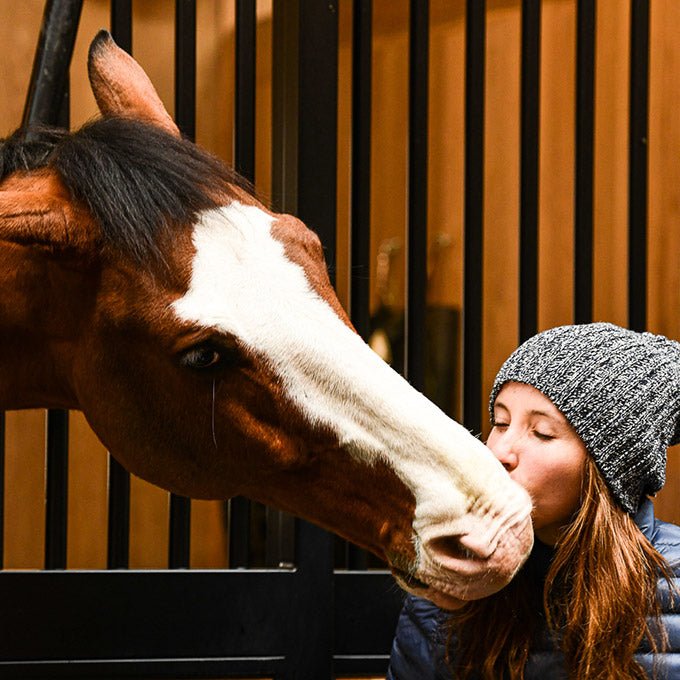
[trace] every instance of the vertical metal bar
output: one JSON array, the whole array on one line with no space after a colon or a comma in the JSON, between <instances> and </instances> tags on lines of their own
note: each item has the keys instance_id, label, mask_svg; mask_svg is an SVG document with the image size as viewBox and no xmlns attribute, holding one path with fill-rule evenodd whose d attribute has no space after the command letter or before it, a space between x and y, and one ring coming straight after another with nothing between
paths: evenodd
<instances>
[{"instance_id":1,"label":"vertical metal bar","mask_svg":"<svg viewBox=\"0 0 680 680\"><path fill-rule=\"evenodd\" d=\"M4 412L0 412L0 570L4 569L4 524L5 492L5 445L6 423L6 416Z\"/></svg>"},{"instance_id":2,"label":"vertical metal bar","mask_svg":"<svg viewBox=\"0 0 680 680\"><path fill-rule=\"evenodd\" d=\"M486 15L486 0L467 0L466 27L465 139L465 204L464 227L464 298L463 321L463 424L474 432L481 432L482 376L482 358L483 306L482 302L483 280L484 179L484 142Z\"/></svg>"},{"instance_id":3,"label":"vertical metal bar","mask_svg":"<svg viewBox=\"0 0 680 680\"><path fill-rule=\"evenodd\" d=\"M132 52L132 0L111 0L111 17L110 22L112 35L118 46L131 54Z\"/></svg>"},{"instance_id":4,"label":"vertical metal bar","mask_svg":"<svg viewBox=\"0 0 680 680\"><path fill-rule=\"evenodd\" d=\"M274 87L274 186L284 200L285 209L295 207L300 218L319 235L332 271L336 260L337 110L338 60L338 0L275 0L273 4L274 16L274 56L276 65ZM291 620L289 646L294 677L330 679L333 675L333 539L328 533L298 520L296 535L296 559L299 575L295 606L301 615ZM299 646L299 640L304 638L307 644Z\"/></svg>"},{"instance_id":5,"label":"vertical metal bar","mask_svg":"<svg viewBox=\"0 0 680 680\"><path fill-rule=\"evenodd\" d=\"M540 62L541 0L523 0L522 7L521 62L521 119L520 200L519 333L520 342L537 333L538 286L538 227L539 183L539 131L540 99Z\"/></svg>"},{"instance_id":6,"label":"vertical metal bar","mask_svg":"<svg viewBox=\"0 0 680 680\"><path fill-rule=\"evenodd\" d=\"M191 140L195 140L196 120L196 0L175 0L175 113L175 120L181 132Z\"/></svg>"},{"instance_id":7,"label":"vertical metal bar","mask_svg":"<svg viewBox=\"0 0 680 680\"><path fill-rule=\"evenodd\" d=\"M48 0L45 6L40 34L22 119L22 125L44 124L68 127L68 91L69 69L82 7L82 0ZM46 442L46 500L45 569L61 569L66 568L68 471L68 411L50 409L47 413Z\"/></svg>"},{"instance_id":8,"label":"vertical metal bar","mask_svg":"<svg viewBox=\"0 0 680 680\"><path fill-rule=\"evenodd\" d=\"M297 212L298 192L298 86L299 54L297 49L299 28L299 0L295 0L289 3L282 0L274 0L273 5L273 25L272 50L273 64L277 66L273 71L272 94L272 190L274 204L277 210L292 213Z\"/></svg>"},{"instance_id":9,"label":"vertical metal bar","mask_svg":"<svg viewBox=\"0 0 680 680\"><path fill-rule=\"evenodd\" d=\"M68 81L68 73L82 8L83 0L47 0L45 8L22 119L22 126L33 124L58 125L62 111L63 100Z\"/></svg>"},{"instance_id":10,"label":"vertical metal bar","mask_svg":"<svg viewBox=\"0 0 680 680\"><path fill-rule=\"evenodd\" d=\"M648 177L647 156L649 73L649 0L631 0L630 96L629 161L629 306L629 328L640 331L645 330L647 323L647 209Z\"/></svg>"},{"instance_id":11,"label":"vertical metal bar","mask_svg":"<svg viewBox=\"0 0 680 680\"><path fill-rule=\"evenodd\" d=\"M235 169L250 181L254 183L255 165L255 104L256 34L256 0L237 0L236 6L235 105Z\"/></svg>"},{"instance_id":12,"label":"vertical metal bar","mask_svg":"<svg viewBox=\"0 0 680 680\"><path fill-rule=\"evenodd\" d=\"M593 309L593 192L594 170L594 109L595 50L596 10L594 0L579 0L577 10L576 120L575 206L574 258L574 319L576 323L586 323L592 321Z\"/></svg>"},{"instance_id":13,"label":"vertical metal bar","mask_svg":"<svg viewBox=\"0 0 680 680\"><path fill-rule=\"evenodd\" d=\"M297 184L297 211L300 218L320 236L332 275L335 269L336 253L337 108L338 38L338 0L319 2L315 0L300 0L299 85Z\"/></svg>"},{"instance_id":14,"label":"vertical metal bar","mask_svg":"<svg viewBox=\"0 0 680 680\"><path fill-rule=\"evenodd\" d=\"M289 636L291 678L329 680L335 677L333 670L333 545L332 535L309 523L297 520L295 524L296 564L298 576L296 606L299 615L292 617ZM301 634L307 642L303 645L300 644Z\"/></svg>"},{"instance_id":15,"label":"vertical metal bar","mask_svg":"<svg viewBox=\"0 0 680 680\"><path fill-rule=\"evenodd\" d=\"M250 530L251 520L251 501L243 497L234 497L229 500L229 519L228 526L229 548L229 568L248 568L251 564Z\"/></svg>"},{"instance_id":16,"label":"vertical metal bar","mask_svg":"<svg viewBox=\"0 0 680 680\"><path fill-rule=\"evenodd\" d=\"M265 507L266 536L265 541L265 566L269 568L278 568L284 566L292 566L295 562L295 518L290 514L269 507Z\"/></svg>"},{"instance_id":17,"label":"vertical metal bar","mask_svg":"<svg viewBox=\"0 0 680 680\"><path fill-rule=\"evenodd\" d=\"M322 78L332 70L333 83L337 81L337 0L318 4L310 0L274 0L274 14L273 59L277 67L274 72L273 93L273 191L277 208L289 212L296 212L321 238L333 282L336 256L335 230L336 200L335 190L336 176L337 139L328 126L333 120L333 131L337 122L337 95ZM335 22L334 37L321 30L314 31L311 17L318 17L325 29L330 18ZM298 38L302 28L309 28L304 40ZM333 58L328 57L334 46L336 53ZM305 102L306 110L301 109L300 102Z\"/></svg>"},{"instance_id":18,"label":"vertical metal bar","mask_svg":"<svg viewBox=\"0 0 680 680\"><path fill-rule=\"evenodd\" d=\"M355 0L353 18L352 86L352 132L351 165L351 297L350 307L352 322L361 336L367 341L370 331L370 212L371 190L371 137L372 37L372 0Z\"/></svg>"},{"instance_id":19,"label":"vertical metal bar","mask_svg":"<svg viewBox=\"0 0 680 680\"><path fill-rule=\"evenodd\" d=\"M46 520L45 543L45 569L65 569L67 557L67 521L68 487L68 411L51 409L47 413L46 434L47 438L46 453Z\"/></svg>"},{"instance_id":20,"label":"vertical metal bar","mask_svg":"<svg viewBox=\"0 0 680 680\"><path fill-rule=\"evenodd\" d=\"M107 569L127 569L129 565L129 537L130 515L130 474L109 453L108 462L108 529L107 552Z\"/></svg>"},{"instance_id":21,"label":"vertical metal bar","mask_svg":"<svg viewBox=\"0 0 680 680\"><path fill-rule=\"evenodd\" d=\"M323 244L333 284L336 260L337 120L338 47L338 0L300 0L299 57L298 68L299 101L298 112L297 206L298 216L317 232ZM313 622L300 620L297 638L307 635L308 644L304 653L300 648L301 658L294 665L299 676L330 680L333 676L333 539L331 535L307 523L298 522L296 541L297 564L304 582L298 594L303 609ZM315 633L309 637L312 625Z\"/></svg>"},{"instance_id":22,"label":"vertical metal bar","mask_svg":"<svg viewBox=\"0 0 680 680\"><path fill-rule=\"evenodd\" d=\"M168 566L171 569L182 569L189 568L190 564L190 548L191 510L190 499L180 496L174 494L170 494L170 526L169 543Z\"/></svg>"},{"instance_id":23,"label":"vertical metal bar","mask_svg":"<svg viewBox=\"0 0 680 680\"><path fill-rule=\"evenodd\" d=\"M108 460L108 520L107 569L126 569L129 565L130 489L130 474L109 453ZM111 33L117 44L128 53L132 53L132 0L112 0L111 7Z\"/></svg>"},{"instance_id":24,"label":"vertical metal bar","mask_svg":"<svg viewBox=\"0 0 680 680\"><path fill-rule=\"evenodd\" d=\"M68 477L68 456L69 414L67 410L49 409L46 413L45 514L45 569L65 569L67 564ZM54 72L50 68L49 62L44 62L45 71L54 75L52 85L62 87L60 100L53 92L49 103L57 108L53 111L42 110L39 105L33 108L29 116L46 115L47 121L36 118L30 118L29 123L48 123L67 129L70 125L70 98L69 75L70 55L52 53ZM78 22L79 12L77 16L63 14L59 17L63 21L70 19ZM38 100L43 89L39 84L34 91ZM50 42L49 37L52 26L46 29L46 43ZM69 29L74 37L77 31L77 27ZM46 96L42 101L45 106L48 100ZM61 31L67 30L60 26L60 34L65 35ZM57 75L56 71L62 71L61 75Z\"/></svg>"},{"instance_id":25,"label":"vertical metal bar","mask_svg":"<svg viewBox=\"0 0 680 680\"><path fill-rule=\"evenodd\" d=\"M357 332L367 341L370 333L370 250L371 152L372 18L373 0L355 0L353 10L352 93L351 197L351 270L350 302L351 320ZM346 551L348 569L366 569L368 561L366 552L348 542Z\"/></svg>"},{"instance_id":26,"label":"vertical metal bar","mask_svg":"<svg viewBox=\"0 0 680 680\"><path fill-rule=\"evenodd\" d=\"M195 139L196 123L196 0L176 0L175 33L175 120L181 132L191 140ZM170 569L186 568L190 566L190 523L191 504L189 499L171 493L170 498L170 518L169 553L168 564Z\"/></svg>"},{"instance_id":27,"label":"vertical metal bar","mask_svg":"<svg viewBox=\"0 0 680 680\"><path fill-rule=\"evenodd\" d=\"M407 260L408 264L405 373L409 381L416 389L423 391L425 379L425 327L427 278L428 133L429 41L429 0L410 0L409 86L408 232Z\"/></svg>"},{"instance_id":28,"label":"vertical metal bar","mask_svg":"<svg viewBox=\"0 0 680 680\"><path fill-rule=\"evenodd\" d=\"M237 171L253 183L255 178L255 112L256 100L255 96L256 76L256 0L237 0L235 13L235 133L234 164ZM229 563L231 568L247 568L250 564L250 541L251 501L242 497L231 498L229 505Z\"/></svg>"}]
</instances>

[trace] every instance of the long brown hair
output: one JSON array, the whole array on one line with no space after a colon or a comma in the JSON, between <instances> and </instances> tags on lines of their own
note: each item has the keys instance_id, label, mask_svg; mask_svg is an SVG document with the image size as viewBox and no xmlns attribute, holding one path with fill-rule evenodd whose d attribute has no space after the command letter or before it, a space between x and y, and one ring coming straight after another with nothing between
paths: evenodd
<instances>
[{"instance_id":1,"label":"long brown hair","mask_svg":"<svg viewBox=\"0 0 680 680\"><path fill-rule=\"evenodd\" d=\"M616 504L593 461L587 457L584 473L582 503L573 520L563 531L556 545L541 593L542 569L535 551L512 583L494 596L468 604L453 616L451 660L457 679L521 680L530 654L540 635L549 631L563 655L569 678L576 680L636 680L648 677L633 656L643 639L647 638L652 651L661 651L668 643L660 619L661 609L657 596L657 579L663 575L670 583L672 578L668 564L643 535L630 516Z\"/></svg>"}]
</instances>

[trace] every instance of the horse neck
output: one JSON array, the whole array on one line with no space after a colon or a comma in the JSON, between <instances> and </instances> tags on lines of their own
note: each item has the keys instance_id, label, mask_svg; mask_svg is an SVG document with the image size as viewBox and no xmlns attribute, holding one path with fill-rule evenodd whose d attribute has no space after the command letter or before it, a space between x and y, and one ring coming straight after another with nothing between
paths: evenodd
<instances>
[{"instance_id":1,"label":"horse neck","mask_svg":"<svg viewBox=\"0 0 680 680\"><path fill-rule=\"evenodd\" d=\"M75 351L93 287L91 276L55 255L40 248L1 244L0 259L3 263L0 269L0 409L55 407L71 408L78 407L70 385L69 374L70 359Z\"/></svg>"}]
</instances>

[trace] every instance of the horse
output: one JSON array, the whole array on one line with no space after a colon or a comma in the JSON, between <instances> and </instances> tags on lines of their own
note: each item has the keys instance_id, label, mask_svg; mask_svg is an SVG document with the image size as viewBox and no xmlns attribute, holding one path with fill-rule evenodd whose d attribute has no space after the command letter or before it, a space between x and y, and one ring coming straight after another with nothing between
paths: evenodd
<instances>
[{"instance_id":1,"label":"horse","mask_svg":"<svg viewBox=\"0 0 680 680\"><path fill-rule=\"evenodd\" d=\"M92 41L88 57L89 79L101 116L72 132L49 128L19 129L0 144L0 409L56 408L81 410L104 446L132 473L171 492L195 498L226 499L239 494L305 518L376 554L388 564L400 587L448 608L488 595L508 584L532 547L531 500L478 438L440 411L370 349L354 330L331 285L319 238L296 217L271 211L232 169L182 136L143 69L102 30Z\"/></svg>"}]
</instances>

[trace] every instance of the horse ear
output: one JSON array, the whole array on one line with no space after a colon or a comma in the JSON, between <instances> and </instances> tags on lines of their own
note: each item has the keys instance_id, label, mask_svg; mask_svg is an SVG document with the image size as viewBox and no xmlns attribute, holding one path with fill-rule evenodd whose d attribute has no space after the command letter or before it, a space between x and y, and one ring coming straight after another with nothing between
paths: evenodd
<instances>
[{"instance_id":1,"label":"horse ear","mask_svg":"<svg viewBox=\"0 0 680 680\"><path fill-rule=\"evenodd\" d=\"M145 120L162 128L174 135L179 136L179 130L168 113L150 80L139 64L128 54L117 46L109 32L103 29L96 36L90 46L88 61L88 70L91 86L100 111L105 116L120 116Z\"/></svg>"},{"instance_id":2,"label":"horse ear","mask_svg":"<svg viewBox=\"0 0 680 680\"><path fill-rule=\"evenodd\" d=\"M52 178L47 177L13 178L6 190L0 190L0 240L31 246L46 247L56 250L84 250L90 248L95 238L91 220L87 216L84 210L70 203L54 184Z\"/></svg>"}]
</instances>

